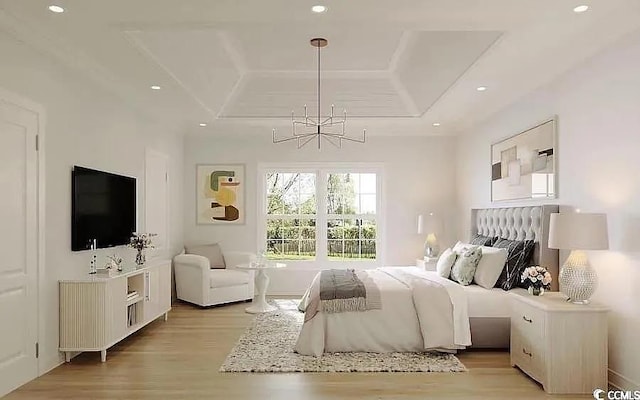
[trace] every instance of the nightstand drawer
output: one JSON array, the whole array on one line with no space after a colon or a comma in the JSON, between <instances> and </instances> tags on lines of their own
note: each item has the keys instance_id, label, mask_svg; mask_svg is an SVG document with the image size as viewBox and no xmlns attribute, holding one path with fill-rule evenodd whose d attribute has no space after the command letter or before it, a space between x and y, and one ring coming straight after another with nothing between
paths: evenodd
<instances>
[{"instance_id":1,"label":"nightstand drawer","mask_svg":"<svg viewBox=\"0 0 640 400\"><path fill-rule=\"evenodd\" d=\"M518 366L522 370L536 380L540 382L544 382L543 372L544 374L545 356L544 347L540 341L531 341L515 332L512 332L511 345L511 363Z\"/></svg>"},{"instance_id":2,"label":"nightstand drawer","mask_svg":"<svg viewBox=\"0 0 640 400\"><path fill-rule=\"evenodd\" d=\"M545 336L545 312L526 303L517 300L513 305L511 318L512 322L512 327L518 331L521 335L531 342L538 341L542 341Z\"/></svg>"}]
</instances>

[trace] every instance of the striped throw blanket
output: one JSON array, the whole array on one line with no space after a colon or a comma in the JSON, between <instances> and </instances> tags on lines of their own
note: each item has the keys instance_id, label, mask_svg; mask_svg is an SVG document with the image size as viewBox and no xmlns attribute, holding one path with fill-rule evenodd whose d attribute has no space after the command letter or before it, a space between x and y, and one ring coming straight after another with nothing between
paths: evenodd
<instances>
[{"instance_id":1,"label":"striped throw blanket","mask_svg":"<svg viewBox=\"0 0 640 400\"><path fill-rule=\"evenodd\" d=\"M331 269L321 271L311 286L307 306L305 310L305 322L311 319L320 311L327 313L354 312L381 309L380 290L372 278L364 271L356 271L352 269Z\"/></svg>"}]
</instances>

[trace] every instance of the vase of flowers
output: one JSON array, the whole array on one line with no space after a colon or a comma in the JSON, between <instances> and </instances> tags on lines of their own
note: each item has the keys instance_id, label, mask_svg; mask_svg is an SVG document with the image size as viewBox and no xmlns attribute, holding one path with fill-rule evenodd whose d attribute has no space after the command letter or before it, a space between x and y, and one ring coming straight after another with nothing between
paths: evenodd
<instances>
[{"instance_id":1,"label":"vase of flowers","mask_svg":"<svg viewBox=\"0 0 640 400\"><path fill-rule=\"evenodd\" d=\"M143 233L139 234L134 232L131 237L129 247L133 248L137 250L136 259L135 263L139 266L145 265L146 259L145 250L148 248L154 248L151 238L158 235L151 233Z\"/></svg>"},{"instance_id":2,"label":"vase of flowers","mask_svg":"<svg viewBox=\"0 0 640 400\"><path fill-rule=\"evenodd\" d=\"M532 266L525 269L522 274L521 278L521 282L527 285L529 293L535 296L543 295L545 290L550 290L552 278L550 273L548 272L546 268L539 266Z\"/></svg>"}]
</instances>

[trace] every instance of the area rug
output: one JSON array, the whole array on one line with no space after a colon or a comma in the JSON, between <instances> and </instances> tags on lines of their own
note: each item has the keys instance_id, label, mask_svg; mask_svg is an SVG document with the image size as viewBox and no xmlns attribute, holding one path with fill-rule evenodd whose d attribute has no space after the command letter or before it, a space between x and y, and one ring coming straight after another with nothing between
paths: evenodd
<instances>
[{"instance_id":1,"label":"area rug","mask_svg":"<svg viewBox=\"0 0 640 400\"><path fill-rule=\"evenodd\" d=\"M297 310L297 300L271 300L272 304L279 308L275 311L257 315L251 326L245 331L220 368L219 372L463 372L467 369L454 355L434 352L410 353L328 353L320 357L306 356L295 353L293 349L303 322L304 314Z\"/></svg>"}]
</instances>

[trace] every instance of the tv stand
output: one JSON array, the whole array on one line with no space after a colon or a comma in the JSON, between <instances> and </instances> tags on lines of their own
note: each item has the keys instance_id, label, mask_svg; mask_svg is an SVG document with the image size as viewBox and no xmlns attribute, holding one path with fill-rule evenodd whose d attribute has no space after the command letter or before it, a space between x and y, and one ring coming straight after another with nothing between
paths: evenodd
<instances>
[{"instance_id":1,"label":"tv stand","mask_svg":"<svg viewBox=\"0 0 640 400\"><path fill-rule=\"evenodd\" d=\"M149 261L149 265L139 268L126 269L114 276L90 275L79 279L59 280L60 328L59 351L65 352L65 360L69 362L74 352L97 351L101 352L101 361L106 362L107 349L161 316L166 322L171 305L171 260Z\"/></svg>"}]
</instances>

